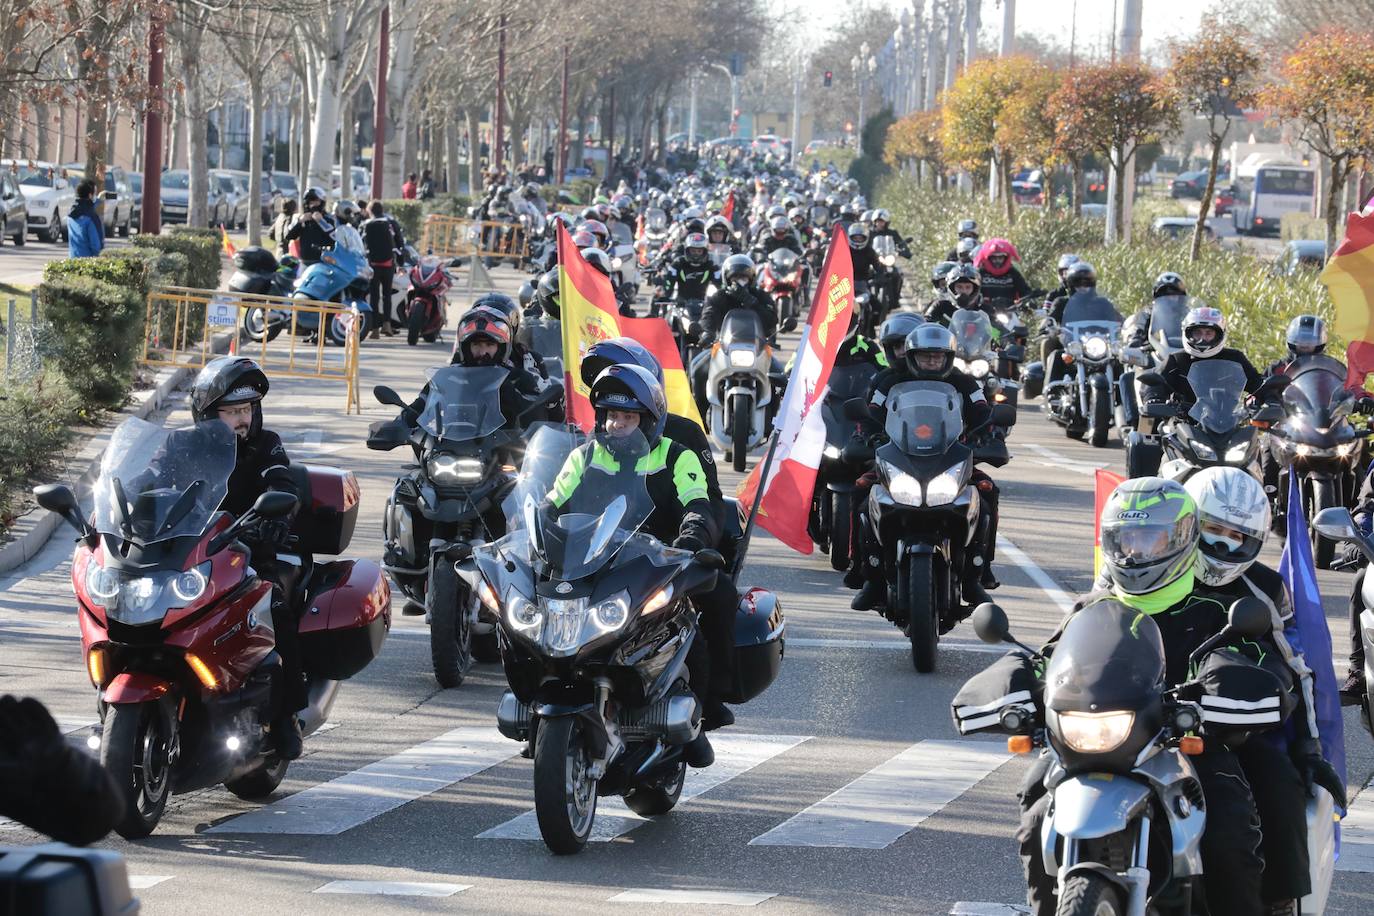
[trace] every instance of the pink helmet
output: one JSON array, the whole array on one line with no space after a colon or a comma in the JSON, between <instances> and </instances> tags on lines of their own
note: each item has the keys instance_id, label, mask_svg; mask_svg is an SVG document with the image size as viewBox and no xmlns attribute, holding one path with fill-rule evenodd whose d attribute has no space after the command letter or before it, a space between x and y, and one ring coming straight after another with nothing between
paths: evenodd
<instances>
[{"instance_id":1,"label":"pink helmet","mask_svg":"<svg viewBox=\"0 0 1374 916\"><path fill-rule=\"evenodd\" d=\"M1002 276L1011 270L1013 262L1019 260L1019 254L1013 244L1009 240L1002 238L992 238L982 243L973 260L974 266L983 271L994 276ZM1003 255L1004 259L999 267L990 263L990 258L996 255Z\"/></svg>"}]
</instances>

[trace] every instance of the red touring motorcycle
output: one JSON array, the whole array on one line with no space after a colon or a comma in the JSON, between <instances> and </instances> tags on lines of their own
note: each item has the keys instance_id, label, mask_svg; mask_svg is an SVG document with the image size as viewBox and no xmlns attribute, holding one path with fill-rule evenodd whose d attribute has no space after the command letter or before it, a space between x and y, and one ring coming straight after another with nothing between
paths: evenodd
<instances>
[{"instance_id":1,"label":"red touring motorcycle","mask_svg":"<svg viewBox=\"0 0 1374 916\"><path fill-rule=\"evenodd\" d=\"M228 426L215 420L172 431L132 418L117 429L107 449L96 486L94 519L84 518L69 487L51 484L34 490L40 505L62 516L82 533L71 566L87 672L98 694L100 760L127 792L127 812L115 829L126 838L144 837L154 831L170 796L222 783L239 798L261 798L275 791L289 765L275 754L267 729L274 716L282 665L275 647L270 583L252 570L248 549L236 538L257 525L286 518L298 504L292 495L268 491L239 519L219 510L236 460L235 438ZM351 472L300 465L292 468L302 495L283 562L299 568L291 603L300 610L299 642L310 702L299 714L305 736L325 723L341 681L355 675L376 657L391 624L390 590L380 566L368 560L314 561L314 554L337 554L346 549L356 522L360 492Z\"/></svg>"},{"instance_id":2,"label":"red touring motorcycle","mask_svg":"<svg viewBox=\"0 0 1374 916\"><path fill-rule=\"evenodd\" d=\"M411 267L408 274L410 284L402 314L407 333L407 344L415 347L422 336L426 342L432 343L438 340L446 322L446 294L452 285L452 280L443 262L434 257L424 257Z\"/></svg>"}]
</instances>

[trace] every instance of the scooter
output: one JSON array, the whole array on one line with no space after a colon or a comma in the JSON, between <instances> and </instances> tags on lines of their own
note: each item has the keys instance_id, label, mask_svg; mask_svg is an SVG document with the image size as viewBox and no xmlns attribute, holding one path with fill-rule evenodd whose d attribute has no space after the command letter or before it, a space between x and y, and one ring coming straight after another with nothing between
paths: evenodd
<instances>
[{"instance_id":1,"label":"scooter","mask_svg":"<svg viewBox=\"0 0 1374 916\"><path fill-rule=\"evenodd\" d=\"M854 498L857 490L856 481L863 467L846 459L846 447L852 438L856 424L845 417L845 404L852 399L863 397L878 369L869 363L862 362L849 365L837 365L832 369L822 409L826 432L826 440L816 477L809 526L811 537L829 556L832 568L839 572L849 569L858 514Z\"/></svg>"},{"instance_id":2,"label":"scooter","mask_svg":"<svg viewBox=\"0 0 1374 916\"><path fill-rule=\"evenodd\" d=\"M348 306L352 314L331 316L326 336L331 344L344 346L353 325L359 323L359 343L371 328L372 313L367 299L372 270L363 252L360 236L354 246L349 235L358 236L353 227L339 227L336 231L336 247L322 252L320 261L305 267L298 277L294 277L295 258L283 258L280 263L264 248L245 248L236 259L236 273L231 277L229 288L234 291L322 302L338 301ZM242 329L247 338L259 343L265 335L269 341L294 326L296 336L312 337L318 332L319 316L312 312L293 313L288 310L252 306L243 310Z\"/></svg>"},{"instance_id":3,"label":"scooter","mask_svg":"<svg viewBox=\"0 0 1374 916\"><path fill-rule=\"evenodd\" d=\"M268 729L277 717L282 673L274 636L274 613L300 613L299 647L308 684L308 706L297 714L307 737L325 723L342 681L359 673L376 657L392 623L390 590L380 565L363 559L316 563L314 556L346 551L356 523L360 493L352 472L293 464L300 497L269 490L239 519L219 510L236 463L236 438L228 426L215 420L173 431L130 418L114 432L96 484L94 517L84 518L69 487L51 484L34 490L40 505L59 515L81 533L71 571L87 673L99 696L99 757L126 794L128 810L115 829L126 839L148 836L156 827L171 796L222 783L239 798L258 799L275 792L289 765L275 753ZM283 524L294 509L290 539L278 562L295 568L291 592L273 601L274 585L255 574L240 536L264 523Z\"/></svg>"}]
</instances>

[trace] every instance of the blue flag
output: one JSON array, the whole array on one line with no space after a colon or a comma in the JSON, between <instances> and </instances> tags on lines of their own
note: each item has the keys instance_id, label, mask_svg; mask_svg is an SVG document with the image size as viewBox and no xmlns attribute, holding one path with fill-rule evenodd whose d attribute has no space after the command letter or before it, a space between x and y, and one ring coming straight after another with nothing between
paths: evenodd
<instances>
[{"instance_id":1,"label":"blue flag","mask_svg":"<svg viewBox=\"0 0 1374 916\"><path fill-rule=\"evenodd\" d=\"M1294 612L1284 635L1296 651L1302 652L1313 675L1315 713L1323 755L1345 784L1346 778L1346 759L1340 698L1333 663L1331 638L1318 588L1307 521L1298 483L1298 474L1290 472L1287 514L1287 536L1278 571L1291 592Z\"/></svg>"}]
</instances>

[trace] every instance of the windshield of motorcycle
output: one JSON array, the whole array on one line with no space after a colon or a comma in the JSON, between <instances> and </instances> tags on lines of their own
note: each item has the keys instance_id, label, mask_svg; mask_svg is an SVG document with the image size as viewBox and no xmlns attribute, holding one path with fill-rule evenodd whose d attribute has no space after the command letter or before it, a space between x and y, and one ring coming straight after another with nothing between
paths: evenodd
<instances>
[{"instance_id":1,"label":"windshield of motorcycle","mask_svg":"<svg viewBox=\"0 0 1374 916\"><path fill-rule=\"evenodd\" d=\"M540 573L554 580L574 580L589 576L607 563L648 518L654 508L647 491L647 475L654 460L643 434L636 429L627 436L601 444L557 426L539 426L530 437L516 486L505 504L511 534L525 533L516 539L528 544Z\"/></svg>"},{"instance_id":2,"label":"windshield of motorcycle","mask_svg":"<svg viewBox=\"0 0 1374 916\"><path fill-rule=\"evenodd\" d=\"M1202 305L1201 301L1188 296L1177 295L1157 297L1152 304L1148 332L1148 339L1161 359L1182 348L1182 323L1187 313L1191 308Z\"/></svg>"},{"instance_id":3,"label":"windshield of motorcycle","mask_svg":"<svg viewBox=\"0 0 1374 916\"><path fill-rule=\"evenodd\" d=\"M214 420L179 429L166 429L133 417L118 427L105 451L95 489L95 527L100 533L143 544L203 534L224 499L237 456L236 437L227 424Z\"/></svg>"},{"instance_id":4,"label":"windshield of motorcycle","mask_svg":"<svg viewBox=\"0 0 1374 916\"><path fill-rule=\"evenodd\" d=\"M645 211L645 225L647 230L653 232L658 233L666 231L669 225L669 218L664 210L657 208L650 208Z\"/></svg>"},{"instance_id":5,"label":"windshield of motorcycle","mask_svg":"<svg viewBox=\"0 0 1374 916\"><path fill-rule=\"evenodd\" d=\"M1189 370L1187 378L1196 399L1189 411L1189 417L1214 434L1230 432L1247 416L1244 406L1246 375L1240 365L1228 360L1211 359L1194 361Z\"/></svg>"},{"instance_id":6,"label":"windshield of motorcycle","mask_svg":"<svg viewBox=\"0 0 1374 916\"><path fill-rule=\"evenodd\" d=\"M495 367L446 366L427 370L428 388L419 421L420 427L431 436L451 442L466 442L486 436L499 429L506 422L501 409L500 389L509 373L505 368Z\"/></svg>"},{"instance_id":7,"label":"windshield of motorcycle","mask_svg":"<svg viewBox=\"0 0 1374 916\"><path fill-rule=\"evenodd\" d=\"M555 319L527 319L522 323L519 335L526 347L546 359L562 357L562 341L561 322Z\"/></svg>"},{"instance_id":8,"label":"windshield of motorcycle","mask_svg":"<svg viewBox=\"0 0 1374 916\"><path fill-rule=\"evenodd\" d=\"M1066 304L1063 316L1063 324L1082 333L1092 329L1098 329L1100 333L1110 333L1119 328L1123 319L1116 307L1110 300L1090 290L1075 292Z\"/></svg>"},{"instance_id":9,"label":"windshield of motorcycle","mask_svg":"<svg viewBox=\"0 0 1374 916\"><path fill-rule=\"evenodd\" d=\"M763 337L763 328L756 312L750 309L734 309L727 314L721 326L720 335L721 344L728 350L734 347L746 347L757 350Z\"/></svg>"},{"instance_id":10,"label":"windshield of motorcycle","mask_svg":"<svg viewBox=\"0 0 1374 916\"><path fill-rule=\"evenodd\" d=\"M872 239L872 244L875 255L881 257L895 254L896 249L894 239L889 236L877 236Z\"/></svg>"},{"instance_id":11,"label":"windshield of motorcycle","mask_svg":"<svg viewBox=\"0 0 1374 916\"><path fill-rule=\"evenodd\" d=\"M983 355L992 347L993 331L990 319L986 313L980 310L958 309L949 318L949 329L955 339L957 357L964 360L969 360Z\"/></svg>"},{"instance_id":12,"label":"windshield of motorcycle","mask_svg":"<svg viewBox=\"0 0 1374 916\"><path fill-rule=\"evenodd\" d=\"M829 220L829 211L827 207L823 206L813 206L809 212L809 218L811 223L817 226L825 226Z\"/></svg>"},{"instance_id":13,"label":"windshield of motorcycle","mask_svg":"<svg viewBox=\"0 0 1374 916\"><path fill-rule=\"evenodd\" d=\"M794 251L784 248L773 251L769 256L769 263L773 272L780 276L786 276L792 273L796 266L799 257Z\"/></svg>"},{"instance_id":14,"label":"windshield of motorcycle","mask_svg":"<svg viewBox=\"0 0 1374 916\"><path fill-rule=\"evenodd\" d=\"M729 257L732 252L730 246L725 243L713 243L708 245L708 254L713 264L718 268L722 265L725 259Z\"/></svg>"},{"instance_id":15,"label":"windshield of motorcycle","mask_svg":"<svg viewBox=\"0 0 1374 916\"><path fill-rule=\"evenodd\" d=\"M1330 426L1335 419L1345 414L1353 405L1355 394L1345 386L1346 368L1339 360L1320 354L1301 358L1289 368L1291 382L1284 391L1283 400L1288 410L1307 416L1317 426Z\"/></svg>"},{"instance_id":16,"label":"windshield of motorcycle","mask_svg":"<svg viewBox=\"0 0 1374 916\"><path fill-rule=\"evenodd\" d=\"M909 381L894 386L888 394L885 432L893 443L905 453L916 456L941 454L957 441L963 430L962 397L954 387L945 382L933 381Z\"/></svg>"},{"instance_id":17,"label":"windshield of motorcycle","mask_svg":"<svg viewBox=\"0 0 1374 916\"><path fill-rule=\"evenodd\" d=\"M1045 705L1057 711L1084 711L1107 712L1119 710L1137 711L1147 708L1165 687L1165 660L1162 638L1157 626L1149 616L1113 601L1098 601L1070 616L1054 649L1045 675Z\"/></svg>"},{"instance_id":18,"label":"windshield of motorcycle","mask_svg":"<svg viewBox=\"0 0 1374 916\"><path fill-rule=\"evenodd\" d=\"M365 257L366 253L362 236L356 228L347 224L340 224L334 228L334 249L339 250L347 250L357 255Z\"/></svg>"}]
</instances>

